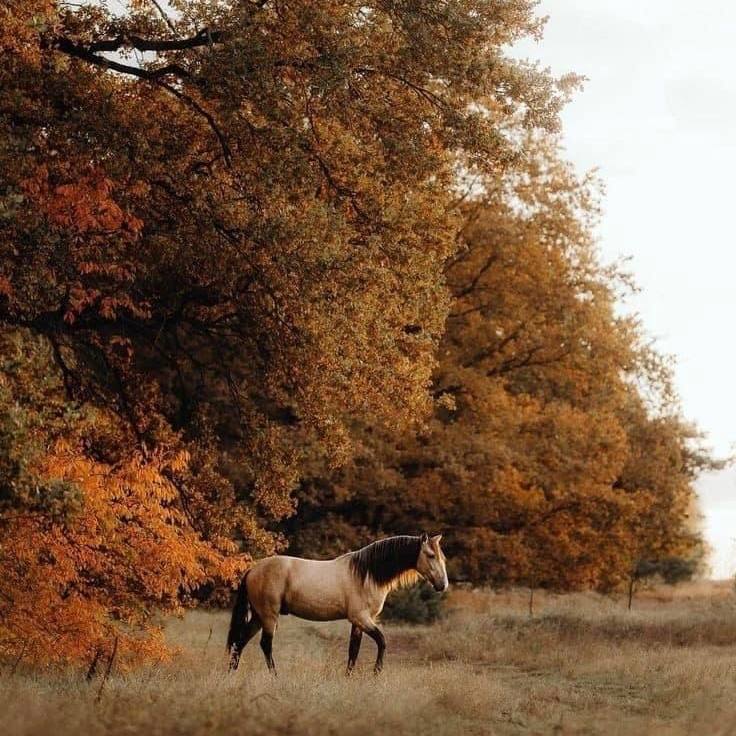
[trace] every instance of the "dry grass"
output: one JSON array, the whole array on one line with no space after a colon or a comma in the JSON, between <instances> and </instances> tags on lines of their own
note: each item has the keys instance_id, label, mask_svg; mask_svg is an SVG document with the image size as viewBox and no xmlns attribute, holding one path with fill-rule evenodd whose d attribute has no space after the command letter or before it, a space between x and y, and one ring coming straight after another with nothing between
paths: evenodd
<instances>
[{"instance_id":1,"label":"dry grass","mask_svg":"<svg viewBox=\"0 0 736 736\"><path fill-rule=\"evenodd\" d=\"M94 702L99 682L90 688L77 672L52 676L21 672L0 677L0 732L9 736L85 736L217 734L401 734L736 734L736 599L729 585L708 583L642 593L630 614L623 603L591 594L536 597L534 619L527 615L527 593L453 592L449 617L437 625L417 628L385 626L389 645L386 671L377 679L370 672L375 649L369 639L364 643L357 675L344 678L348 624L314 624L285 617L275 640L275 654L280 676L275 680L266 673L258 645L247 648L239 673L229 677L224 671L223 643L227 615L196 612L168 626L170 637L183 648L177 660L128 675L111 677L99 703Z\"/></svg>"}]
</instances>

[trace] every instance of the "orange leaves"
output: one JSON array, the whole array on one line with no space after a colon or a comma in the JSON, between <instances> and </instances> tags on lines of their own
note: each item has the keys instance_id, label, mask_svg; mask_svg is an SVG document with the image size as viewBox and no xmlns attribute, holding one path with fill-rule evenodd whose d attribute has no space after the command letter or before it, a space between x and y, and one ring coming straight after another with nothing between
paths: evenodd
<instances>
[{"instance_id":1,"label":"orange leaves","mask_svg":"<svg viewBox=\"0 0 736 736\"><path fill-rule=\"evenodd\" d=\"M13 295L13 288L12 284L9 279L4 276L0 275L0 296L8 297Z\"/></svg>"},{"instance_id":2,"label":"orange leaves","mask_svg":"<svg viewBox=\"0 0 736 736\"><path fill-rule=\"evenodd\" d=\"M40 47L40 35L51 30L56 19L56 7L57 3L53 0L6 0L0 8L0 49L7 55L19 56L25 64L40 65L42 55Z\"/></svg>"},{"instance_id":3,"label":"orange leaves","mask_svg":"<svg viewBox=\"0 0 736 736\"><path fill-rule=\"evenodd\" d=\"M115 185L100 169L93 169L79 176L77 180L71 183L54 185L50 182L48 168L40 165L34 177L23 181L23 192L36 202L54 226L71 231L81 236L90 234L102 236L116 234L132 239L136 238L142 229L143 223L137 218L123 211L112 197Z\"/></svg>"},{"instance_id":4,"label":"orange leaves","mask_svg":"<svg viewBox=\"0 0 736 736\"><path fill-rule=\"evenodd\" d=\"M0 590L0 645L6 652L29 641L35 658L85 659L119 635L130 656L157 649L149 618L156 607L174 611L204 585L224 589L250 559L284 545L273 524L295 512L295 489L325 517L331 544L350 534L337 511L351 517L353 534L383 527L403 533L423 522L450 531L476 579L523 580L536 556L549 557L543 579L550 585L580 585L621 571L633 495L643 517L675 526L689 483L659 484L657 475L680 449L681 430L651 425L637 413L641 398L622 377L641 370L644 357L634 329L612 319L612 275L596 265L590 227L596 208L595 189L560 161L549 138L565 91L546 74L503 56L507 44L538 29L531 0L435 3L419 17L414 3L374 3L357 18L354 4L296 0L244 12L240 3L193 2L191 23L208 31L177 41L150 3L64 5L43 0L11 1L0 8L0 101L0 172L0 343L17 341L0 365L0 500ZM455 189L459 171L482 183L461 208ZM108 52L146 53L138 67L114 62ZM654 361L647 376L660 385ZM358 451L352 468L339 469Z\"/></svg>"},{"instance_id":5,"label":"orange leaves","mask_svg":"<svg viewBox=\"0 0 736 736\"><path fill-rule=\"evenodd\" d=\"M166 656L163 640L150 618L156 609L177 612L193 590L206 583L230 584L243 570L245 559L237 550L225 525L221 539L205 539L183 490L175 480L189 473L191 454L175 440L168 446L162 443L145 453L116 448L117 460L106 459L105 436L120 432L120 419L107 409L80 410L65 405L58 386L47 393L49 404L33 406L26 391L38 391L38 381L25 382L34 364L20 357L4 375L0 400L12 405L21 401L28 414L0 427L0 468L4 482L29 483L36 492L8 507L0 506L0 656L17 656L22 647L26 660L42 664L70 662L89 663L97 650L106 651L116 636L120 642L120 661L125 667L143 658ZM74 488L75 504L67 503L52 516L46 494L55 487ZM42 374L50 371L44 355L26 343ZM218 519L218 512L211 502L204 501L196 513ZM17 455L27 459L23 469L9 463ZM7 478L14 466L16 478ZM8 344L4 346L7 357L11 356Z\"/></svg>"},{"instance_id":6,"label":"orange leaves","mask_svg":"<svg viewBox=\"0 0 736 736\"><path fill-rule=\"evenodd\" d=\"M181 504L159 498L178 522L181 514L215 549L232 551L232 537L253 553L273 550L280 540L265 529L295 509L292 495L312 450L334 469L350 458L356 419L407 432L431 414L430 384L449 303L442 266L455 247L458 220L451 183L460 161L491 172L508 156L498 125L503 109L534 107L538 120L554 118L557 102L544 88L544 74L528 73L520 85L512 59L498 65L477 65L478 58L536 27L529 0L441 8L417 25L414 9L374 7L359 24L353 7L300 1L279 9L268 3L251 14L225 2L212 17L205 2L194 11L209 31L179 45L163 27L153 3L136 3L113 14L103 3L66 8L25 39L45 61L21 76L0 70L3 134L20 142L0 154L10 182L12 217L0 218L0 241L14 244L0 253L0 273L7 275L9 297L0 300L0 317L49 338L67 395L82 406L117 412L120 426L108 433L88 431L86 454L115 467L146 448L149 463L158 446L191 450L191 460L161 471L177 488ZM111 69L101 54L137 45L148 49L142 66ZM468 118L470 108L493 107L496 90L504 90L498 116ZM166 84L140 84L136 76L165 69ZM30 16L14 3L11 15L26 22ZM25 67L15 46L10 55L17 68ZM154 497L165 488L149 479ZM206 42L216 53L200 53Z\"/></svg>"},{"instance_id":7,"label":"orange leaves","mask_svg":"<svg viewBox=\"0 0 736 736\"><path fill-rule=\"evenodd\" d=\"M130 245L138 239L143 226L142 221L120 207L113 196L117 185L100 169L89 167L71 183L55 183L51 180L65 177L63 168L52 177L47 166L43 164L37 167L34 175L19 182L21 191L39 212L43 214L51 228L61 233L73 243L71 262L76 268L78 279L67 284L66 307L63 314L63 321L72 326L84 312L91 309L104 319L112 321L125 314L146 319L150 314L147 305L135 299L127 291L134 278L134 265L129 261L120 262L117 250L124 244Z\"/></svg>"},{"instance_id":8,"label":"orange leaves","mask_svg":"<svg viewBox=\"0 0 736 736\"><path fill-rule=\"evenodd\" d=\"M180 596L221 573L228 581L243 569L237 557L226 560L193 530L180 503L179 492L165 474L171 469L185 470L188 456L183 450L165 455L158 451L146 460L135 456L115 466L93 461L70 442L59 439L36 470L39 477L52 477L78 486L83 500L81 508L63 522L49 524L42 514L29 514L17 520L0 518L4 528L0 568L13 599L0 628L0 650L11 651L15 641L30 641L28 656L41 661L73 661L91 657L95 650L109 645L113 635L120 636L123 660L163 651L148 623L151 605L177 610ZM32 611L31 625L20 627L18 620ZM113 620L128 625L121 629Z\"/></svg>"}]
</instances>

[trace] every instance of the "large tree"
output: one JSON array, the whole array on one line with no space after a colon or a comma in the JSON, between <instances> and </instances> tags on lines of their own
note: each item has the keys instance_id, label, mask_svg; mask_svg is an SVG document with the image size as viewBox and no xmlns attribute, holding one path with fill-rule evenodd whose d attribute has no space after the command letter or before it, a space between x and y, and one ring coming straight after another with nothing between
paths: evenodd
<instances>
[{"instance_id":1,"label":"large tree","mask_svg":"<svg viewBox=\"0 0 736 736\"><path fill-rule=\"evenodd\" d=\"M55 0L8 0L0 8L0 323L3 334L3 405L23 408L3 429L0 579L13 583L0 591L0 646L5 652L90 657L110 637L112 622L144 619L151 601L172 605L193 585L234 576L232 538L249 554L271 551L278 539L268 531L273 521L293 512L291 492L300 474L303 446L336 462L348 457L355 420L393 431L408 427L432 408L429 386L450 301L444 285L444 262L455 252L459 227L458 178L492 175L522 155L517 130L552 130L569 83L505 55L516 38L541 31L530 0L247 1L199 0L68 3ZM184 540L199 553L177 554L178 566L153 577L133 574L138 561L163 559ZM55 615L61 628L68 613L87 618L76 643L34 623ZM40 580L45 582L33 620L23 616ZM57 552L41 555L42 539L55 539ZM39 371L49 379L39 394ZM94 479L109 473L109 486Z\"/></svg>"},{"instance_id":2,"label":"large tree","mask_svg":"<svg viewBox=\"0 0 736 736\"><path fill-rule=\"evenodd\" d=\"M626 274L599 264L593 236L598 209L597 185L593 177L578 178L549 137L524 137L525 158L485 182L467 208L461 248L445 267L453 301L434 376L435 414L419 433L397 433L361 423L361 446L353 461L335 473L324 473L316 458L312 478L303 481L299 518L288 527L296 549L330 552L378 533L423 528L444 532L451 567L457 577L500 584L524 584L562 590L591 587L609 589L627 580L641 561L687 556L698 551L693 479L710 461L691 428L681 420L667 362L652 350L635 319L618 315L615 303L628 281Z\"/></svg>"}]
</instances>

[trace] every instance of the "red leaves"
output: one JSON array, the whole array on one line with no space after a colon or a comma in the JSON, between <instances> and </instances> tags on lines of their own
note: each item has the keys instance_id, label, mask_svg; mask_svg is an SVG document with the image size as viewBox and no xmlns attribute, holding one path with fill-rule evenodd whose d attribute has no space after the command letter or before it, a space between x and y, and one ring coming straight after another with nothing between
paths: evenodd
<instances>
[{"instance_id":1,"label":"red leaves","mask_svg":"<svg viewBox=\"0 0 736 736\"><path fill-rule=\"evenodd\" d=\"M0 296L8 297L13 295L13 288L12 284L8 278L0 274Z\"/></svg>"},{"instance_id":2,"label":"red leaves","mask_svg":"<svg viewBox=\"0 0 736 736\"><path fill-rule=\"evenodd\" d=\"M91 168L74 182L57 184L46 166L39 166L34 176L23 180L21 187L24 194L45 217L49 225L70 240L73 246L70 254L80 279L69 285L63 317L65 324L74 325L85 311L92 310L105 320L114 321L124 313L143 320L151 315L147 305L134 299L126 290L134 281L135 267L131 261L118 261L120 248L134 243L140 235L143 225L142 221L121 208L113 196L117 185L99 169ZM140 195L141 188L138 183L136 190Z\"/></svg>"},{"instance_id":3,"label":"red leaves","mask_svg":"<svg viewBox=\"0 0 736 736\"><path fill-rule=\"evenodd\" d=\"M108 236L115 235L135 240L144 225L140 220L121 209L112 196L116 185L99 169L92 169L81 175L75 182L55 185L50 181L48 169L44 166L40 166L35 176L23 182L23 190L44 212L51 224L61 229L70 231L80 236Z\"/></svg>"}]
</instances>

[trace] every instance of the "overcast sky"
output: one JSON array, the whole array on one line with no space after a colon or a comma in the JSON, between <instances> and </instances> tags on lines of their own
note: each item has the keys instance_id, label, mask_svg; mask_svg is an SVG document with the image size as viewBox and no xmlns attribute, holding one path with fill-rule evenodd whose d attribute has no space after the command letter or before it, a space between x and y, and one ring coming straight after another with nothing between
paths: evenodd
<instances>
[{"instance_id":1,"label":"overcast sky","mask_svg":"<svg viewBox=\"0 0 736 736\"><path fill-rule=\"evenodd\" d=\"M736 312L733 180L736 169L734 39L736 4L722 0L647 0L541 0L540 13L550 16L543 41L521 45L520 55L539 60L558 74L574 70L589 79L563 114L567 155L583 171L597 166L607 188L600 231L600 248L605 261L631 255L630 267L643 291L629 302L663 351L677 356L676 380L686 416L698 423L716 452L723 456L732 452L736 434L736 393L733 389L736 360L733 321ZM712 564L714 576L723 578L736 572L736 471L729 470L700 479L699 485L706 535L713 548Z\"/></svg>"}]
</instances>

